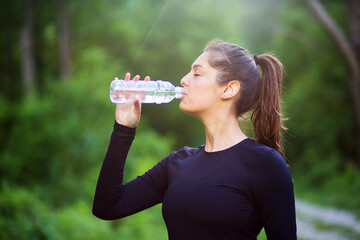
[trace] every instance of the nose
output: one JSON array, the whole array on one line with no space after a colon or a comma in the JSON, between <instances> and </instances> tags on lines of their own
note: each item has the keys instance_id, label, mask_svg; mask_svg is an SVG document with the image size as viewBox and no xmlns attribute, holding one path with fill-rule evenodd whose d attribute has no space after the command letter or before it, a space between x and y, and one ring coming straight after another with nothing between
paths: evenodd
<instances>
[{"instance_id":1,"label":"nose","mask_svg":"<svg viewBox=\"0 0 360 240\"><path fill-rule=\"evenodd\" d=\"M188 84L187 75L185 75L181 80L180 82L183 87L188 86Z\"/></svg>"}]
</instances>

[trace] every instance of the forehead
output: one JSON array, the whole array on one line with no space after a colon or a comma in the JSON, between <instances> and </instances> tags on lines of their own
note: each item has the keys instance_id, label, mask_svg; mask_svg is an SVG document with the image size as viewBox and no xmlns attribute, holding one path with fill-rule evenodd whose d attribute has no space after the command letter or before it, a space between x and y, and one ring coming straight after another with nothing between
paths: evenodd
<instances>
[{"instance_id":1,"label":"forehead","mask_svg":"<svg viewBox=\"0 0 360 240\"><path fill-rule=\"evenodd\" d=\"M192 68L202 68L206 70L212 68L209 64L209 60L208 62L210 56L208 52L205 52L203 53L196 59L192 65Z\"/></svg>"}]
</instances>

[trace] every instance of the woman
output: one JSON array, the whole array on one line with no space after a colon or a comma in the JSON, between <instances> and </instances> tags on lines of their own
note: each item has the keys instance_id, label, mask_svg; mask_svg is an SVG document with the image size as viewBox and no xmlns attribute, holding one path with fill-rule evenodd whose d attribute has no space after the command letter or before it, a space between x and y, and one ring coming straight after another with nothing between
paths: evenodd
<instances>
[{"instance_id":1,"label":"woman","mask_svg":"<svg viewBox=\"0 0 360 240\"><path fill-rule=\"evenodd\" d=\"M102 219L119 219L163 202L162 210L170 240L184 239L245 239L252 240L256 238L263 226L268 239L296 239L296 225L293 186L289 170L285 162L280 131L283 127L282 122L280 104L282 73L282 65L277 59L269 55L253 56L246 50L236 45L220 41L212 41L206 46L204 51L193 64L190 71L181 81L185 91L180 104L181 110L200 119L205 126L206 144L198 148L185 147L169 155L144 174L125 184L122 183L125 160L135 134L135 130L140 119L141 105L138 100L128 104L116 104L116 120L107 153L100 174L94 200L93 214ZM251 119L254 127L255 140L248 138L239 127L239 118L250 111L252 111ZM129 72L124 80L130 80ZM137 81L141 77L135 76L133 80ZM258 65L263 73L260 75Z\"/></svg>"}]
</instances>

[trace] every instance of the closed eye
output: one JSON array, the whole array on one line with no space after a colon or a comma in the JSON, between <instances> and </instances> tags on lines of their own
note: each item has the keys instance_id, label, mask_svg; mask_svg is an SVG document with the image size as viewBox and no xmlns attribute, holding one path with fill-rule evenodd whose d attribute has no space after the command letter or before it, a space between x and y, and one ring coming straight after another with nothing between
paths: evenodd
<instances>
[{"instance_id":1,"label":"closed eye","mask_svg":"<svg viewBox=\"0 0 360 240\"><path fill-rule=\"evenodd\" d=\"M202 75L199 74L193 74L195 77L200 76Z\"/></svg>"}]
</instances>

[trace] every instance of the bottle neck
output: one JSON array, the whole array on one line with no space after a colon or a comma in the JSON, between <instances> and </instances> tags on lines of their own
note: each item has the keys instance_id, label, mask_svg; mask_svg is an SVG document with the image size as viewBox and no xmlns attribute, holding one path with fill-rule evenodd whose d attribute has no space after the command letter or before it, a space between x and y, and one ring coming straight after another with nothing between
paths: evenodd
<instances>
[{"instance_id":1,"label":"bottle neck","mask_svg":"<svg viewBox=\"0 0 360 240\"><path fill-rule=\"evenodd\" d=\"M175 87L175 98L177 99L181 98L184 94L184 88L182 87Z\"/></svg>"}]
</instances>

